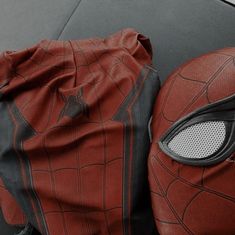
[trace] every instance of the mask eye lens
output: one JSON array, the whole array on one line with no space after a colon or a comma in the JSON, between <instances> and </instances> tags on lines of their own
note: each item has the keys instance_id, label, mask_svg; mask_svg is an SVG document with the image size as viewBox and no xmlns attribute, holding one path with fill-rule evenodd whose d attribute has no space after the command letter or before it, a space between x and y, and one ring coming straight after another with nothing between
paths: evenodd
<instances>
[{"instance_id":1,"label":"mask eye lens","mask_svg":"<svg viewBox=\"0 0 235 235\"><path fill-rule=\"evenodd\" d=\"M172 138L168 143L168 148L173 152L179 156L183 158L192 159L203 159L208 157L212 155L218 151L223 145L225 141L226 137L226 127L225 122L221 121L208 121L206 122L198 123L188 127L184 129Z\"/></svg>"}]
</instances>

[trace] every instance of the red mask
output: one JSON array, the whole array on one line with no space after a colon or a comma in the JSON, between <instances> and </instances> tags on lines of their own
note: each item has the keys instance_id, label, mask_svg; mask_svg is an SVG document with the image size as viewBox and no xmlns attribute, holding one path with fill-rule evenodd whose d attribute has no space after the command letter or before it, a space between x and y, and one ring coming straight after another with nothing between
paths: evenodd
<instances>
[{"instance_id":1,"label":"red mask","mask_svg":"<svg viewBox=\"0 0 235 235\"><path fill-rule=\"evenodd\" d=\"M155 105L152 122L152 133L153 139L148 162L149 177L151 192L152 203L156 225L160 233L165 235L170 234L180 235L187 234L207 235L234 234L235 228L235 167L234 163L235 139L235 48L228 48L211 53L192 60L177 69L167 80L161 90Z\"/></svg>"}]
</instances>

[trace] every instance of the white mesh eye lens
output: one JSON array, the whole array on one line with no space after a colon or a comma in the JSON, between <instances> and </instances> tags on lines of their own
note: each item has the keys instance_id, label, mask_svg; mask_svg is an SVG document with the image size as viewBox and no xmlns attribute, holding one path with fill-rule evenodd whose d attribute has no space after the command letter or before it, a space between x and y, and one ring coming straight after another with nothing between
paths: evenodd
<instances>
[{"instance_id":1,"label":"white mesh eye lens","mask_svg":"<svg viewBox=\"0 0 235 235\"><path fill-rule=\"evenodd\" d=\"M178 155L184 158L199 159L205 158L211 155L217 151L223 145L226 135L226 127L224 122L220 121L209 121L207 122L199 123L186 128L179 133L174 137L172 138L168 144L169 148Z\"/></svg>"}]
</instances>

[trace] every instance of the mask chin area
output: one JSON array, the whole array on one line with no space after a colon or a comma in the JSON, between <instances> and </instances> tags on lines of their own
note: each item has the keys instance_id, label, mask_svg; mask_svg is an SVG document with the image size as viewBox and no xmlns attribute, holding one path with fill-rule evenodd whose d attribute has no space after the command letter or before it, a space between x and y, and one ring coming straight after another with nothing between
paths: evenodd
<instances>
[{"instance_id":1,"label":"mask chin area","mask_svg":"<svg viewBox=\"0 0 235 235\"><path fill-rule=\"evenodd\" d=\"M206 166L215 164L223 161L235 152L235 96L233 96L202 108L177 121L161 138L159 142L159 145L162 151L175 160L184 164L196 166Z\"/></svg>"}]
</instances>

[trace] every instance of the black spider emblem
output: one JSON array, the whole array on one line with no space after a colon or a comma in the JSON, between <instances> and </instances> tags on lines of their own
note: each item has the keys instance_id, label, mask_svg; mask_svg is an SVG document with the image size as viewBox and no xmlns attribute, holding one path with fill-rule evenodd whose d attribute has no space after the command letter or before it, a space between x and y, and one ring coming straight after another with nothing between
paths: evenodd
<instances>
[{"instance_id":1,"label":"black spider emblem","mask_svg":"<svg viewBox=\"0 0 235 235\"><path fill-rule=\"evenodd\" d=\"M83 94L82 87L75 96L71 95L68 97L63 96L63 101L64 99L65 104L61 111L59 115L58 121L62 119L65 116L67 116L71 118L80 117L78 116L84 115L87 117L89 117L89 112L88 105L84 102L83 98Z\"/></svg>"}]
</instances>

